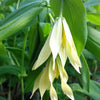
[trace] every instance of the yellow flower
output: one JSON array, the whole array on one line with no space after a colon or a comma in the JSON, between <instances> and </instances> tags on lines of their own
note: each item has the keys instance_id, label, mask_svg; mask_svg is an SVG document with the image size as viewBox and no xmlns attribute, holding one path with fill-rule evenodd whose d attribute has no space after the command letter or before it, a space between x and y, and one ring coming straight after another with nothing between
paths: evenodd
<instances>
[{"instance_id":1,"label":"yellow flower","mask_svg":"<svg viewBox=\"0 0 100 100\"><path fill-rule=\"evenodd\" d=\"M38 58L33 67L32 70L35 70L36 69L46 61L51 54L52 54L53 58L53 64L55 64L55 60L57 56L58 55L59 55L63 66L64 66L67 58L68 57L71 63L75 69L76 71L80 73L79 68L80 67L81 67L80 59L79 59L75 46L70 30L68 25L65 19L66 18L58 18L55 23L53 28L46 41L40 53Z\"/></svg>"},{"instance_id":2,"label":"yellow flower","mask_svg":"<svg viewBox=\"0 0 100 100\"><path fill-rule=\"evenodd\" d=\"M70 30L68 25L65 19L66 18L59 17L56 21L53 28L46 41L40 53L38 58L35 63L32 69L33 70L37 69L40 65L42 65L49 57L49 59L46 66L42 71L38 77L37 78L35 82L32 95L33 95L36 90L37 89L39 88L41 96L42 99L43 95L48 88L50 91L50 96L52 100L57 100L57 95L55 90L53 86L53 82L56 77L57 79L60 74L61 84L61 86L64 93L65 94L71 99L74 100L73 94L71 88L67 85L68 76L65 70L64 69L65 64L67 57L68 57L72 65L75 69L76 71L80 73L79 68L80 67L81 67L80 59L79 59L75 46Z\"/></svg>"},{"instance_id":3,"label":"yellow flower","mask_svg":"<svg viewBox=\"0 0 100 100\"><path fill-rule=\"evenodd\" d=\"M55 67L54 68L56 69L53 69L53 57L51 56L48 61L46 67L45 67L37 78L35 82L32 94L33 95L35 91L39 88L39 89L41 96L41 100L46 90L50 90L50 94L51 100L58 100L58 98L56 92L56 91L53 86L53 82L56 77L57 79L59 74L60 76L61 82L61 86L64 93L65 94L71 99L74 100L73 94L71 89L68 85L67 83L68 77L68 76L63 66L62 65L61 61L59 56L56 57L55 63Z\"/></svg>"}]
</instances>

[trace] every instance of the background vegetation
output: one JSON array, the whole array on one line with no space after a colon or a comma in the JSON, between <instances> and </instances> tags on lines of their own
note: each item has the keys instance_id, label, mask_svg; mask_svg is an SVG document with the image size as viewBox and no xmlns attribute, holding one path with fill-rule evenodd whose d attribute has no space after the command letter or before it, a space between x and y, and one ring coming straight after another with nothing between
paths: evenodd
<instances>
[{"instance_id":1,"label":"background vegetation","mask_svg":"<svg viewBox=\"0 0 100 100\"><path fill-rule=\"evenodd\" d=\"M54 23L54 19L59 16L61 5L61 0L7 0L0 0L0 100L29 100L30 95L34 85L34 82L36 78L41 71L45 64L44 64L39 68L37 70L33 71L31 69L34 63L37 58L40 51L46 39L52 28ZM63 0L63 15L66 19L71 30L74 41L79 55L82 63L81 75L78 74L71 66L68 60L67 60L65 68L68 73L69 77L69 81L68 82L74 92L75 100L100 100L100 0ZM68 99L63 93L60 86L60 80L58 79L59 80L55 80L54 85L58 95L59 99L60 100L66 100ZM40 99L40 95L38 91L37 89L32 99L33 100L38 100ZM46 92L43 99L45 100L49 100L49 91L46 91Z\"/></svg>"}]
</instances>

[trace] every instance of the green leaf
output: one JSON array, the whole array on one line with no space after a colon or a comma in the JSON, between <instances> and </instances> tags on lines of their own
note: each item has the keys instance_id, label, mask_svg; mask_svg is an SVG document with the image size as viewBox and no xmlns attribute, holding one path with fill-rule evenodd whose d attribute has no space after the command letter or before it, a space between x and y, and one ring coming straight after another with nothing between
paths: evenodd
<instances>
[{"instance_id":1,"label":"green leaf","mask_svg":"<svg viewBox=\"0 0 100 100\"><path fill-rule=\"evenodd\" d=\"M32 4L27 4L29 5L24 6L10 15L11 16L7 16L9 17L5 19L2 23L5 23L1 26L0 27L0 40L3 40L8 37L14 34L30 23L32 20L33 22L33 18L35 18L43 9L43 7L34 7L34 4L32 7Z\"/></svg>"},{"instance_id":2,"label":"green leaf","mask_svg":"<svg viewBox=\"0 0 100 100\"><path fill-rule=\"evenodd\" d=\"M43 41L47 36L50 32L51 31L51 27L50 23L45 23L41 22L40 24L39 22L39 29L40 41Z\"/></svg>"},{"instance_id":3,"label":"green leaf","mask_svg":"<svg viewBox=\"0 0 100 100\"><path fill-rule=\"evenodd\" d=\"M7 51L4 46L2 42L0 42L0 56L6 56L7 55Z\"/></svg>"},{"instance_id":4,"label":"green leaf","mask_svg":"<svg viewBox=\"0 0 100 100\"><path fill-rule=\"evenodd\" d=\"M0 96L0 100L7 100L5 98Z\"/></svg>"},{"instance_id":5,"label":"green leaf","mask_svg":"<svg viewBox=\"0 0 100 100\"><path fill-rule=\"evenodd\" d=\"M75 100L88 100L84 97L80 95L82 94L75 93L74 94Z\"/></svg>"},{"instance_id":6,"label":"green leaf","mask_svg":"<svg viewBox=\"0 0 100 100\"><path fill-rule=\"evenodd\" d=\"M76 84L71 84L71 88L72 88L74 92L76 92L84 94L95 100L100 100L100 83L94 82L96 81L91 80L90 83L90 91L89 92L83 89L79 86L79 84L74 83Z\"/></svg>"},{"instance_id":7,"label":"green leaf","mask_svg":"<svg viewBox=\"0 0 100 100\"><path fill-rule=\"evenodd\" d=\"M100 80L100 72L96 72L98 73L94 73L93 76L94 77Z\"/></svg>"},{"instance_id":8,"label":"green leaf","mask_svg":"<svg viewBox=\"0 0 100 100\"><path fill-rule=\"evenodd\" d=\"M81 62L82 68L80 68L81 75L79 74L77 74L77 77L80 84L82 88L83 88L88 91L89 91L90 83L90 75L88 66L85 59L83 55L82 54L80 58Z\"/></svg>"},{"instance_id":9,"label":"green leaf","mask_svg":"<svg viewBox=\"0 0 100 100\"><path fill-rule=\"evenodd\" d=\"M39 23L39 24L42 30L43 34L44 38L45 37L49 34L51 30L51 26L50 23L44 23L43 22Z\"/></svg>"},{"instance_id":10,"label":"green leaf","mask_svg":"<svg viewBox=\"0 0 100 100\"><path fill-rule=\"evenodd\" d=\"M100 60L100 32L95 29L91 27L88 27L88 39L86 45L86 49L94 54L97 59Z\"/></svg>"},{"instance_id":11,"label":"green leaf","mask_svg":"<svg viewBox=\"0 0 100 100\"><path fill-rule=\"evenodd\" d=\"M11 65L12 66L8 65L10 66L0 66L0 75L8 74L12 75L19 76L21 72L20 71L20 67Z\"/></svg>"},{"instance_id":12,"label":"green leaf","mask_svg":"<svg viewBox=\"0 0 100 100\"><path fill-rule=\"evenodd\" d=\"M35 50L36 45L38 41L38 32L37 28L38 30L37 26L38 28L38 23L33 24L30 28L29 35L29 55L31 59L33 53Z\"/></svg>"},{"instance_id":13,"label":"green leaf","mask_svg":"<svg viewBox=\"0 0 100 100\"><path fill-rule=\"evenodd\" d=\"M15 2L19 1L17 0L3 0L2 4L1 2L1 7L4 6L8 6L14 3Z\"/></svg>"},{"instance_id":14,"label":"green leaf","mask_svg":"<svg viewBox=\"0 0 100 100\"><path fill-rule=\"evenodd\" d=\"M65 17L67 22L69 26L74 40L78 54L79 55L80 55L85 45L87 38L87 30L86 19L85 15L86 17L85 9L83 4L81 0L63 0L63 3L62 16ZM51 7L54 12L55 16L58 17L59 17L60 13L61 3L62 0L50 0Z\"/></svg>"},{"instance_id":15,"label":"green leaf","mask_svg":"<svg viewBox=\"0 0 100 100\"><path fill-rule=\"evenodd\" d=\"M3 75L1 75L0 78L0 86L2 84L7 80L5 76ZM1 100L1 99L0 98L0 100Z\"/></svg>"},{"instance_id":16,"label":"green leaf","mask_svg":"<svg viewBox=\"0 0 100 100\"><path fill-rule=\"evenodd\" d=\"M89 59L96 60L95 56L90 52L86 49L85 48L82 52L85 58Z\"/></svg>"},{"instance_id":17,"label":"green leaf","mask_svg":"<svg viewBox=\"0 0 100 100\"><path fill-rule=\"evenodd\" d=\"M100 0L89 0L84 3L85 7L96 5L99 5L100 4Z\"/></svg>"},{"instance_id":18,"label":"green leaf","mask_svg":"<svg viewBox=\"0 0 100 100\"><path fill-rule=\"evenodd\" d=\"M48 8L44 8L40 14L39 15L39 21L42 22L48 22L47 19L47 17L49 13L50 12Z\"/></svg>"},{"instance_id":19,"label":"green leaf","mask_svg":"<svg viewBox=\"0 0 100 100\"><path fill-rule=\"evenodd\" d=\"M92 23L97 24L95 25L100 25L100 14L96 13L87 13L87 20L91 22Z\"/></svg>"},{"instance_id":20,"label":"green leaf","mask_svg":"<svg viewBox=\"0 0 100 100\"><path fill-rule=\"evenodd\" d=\"M5 18L4 14L0 13L0 20Z\"/></svg>"}]
</instances>

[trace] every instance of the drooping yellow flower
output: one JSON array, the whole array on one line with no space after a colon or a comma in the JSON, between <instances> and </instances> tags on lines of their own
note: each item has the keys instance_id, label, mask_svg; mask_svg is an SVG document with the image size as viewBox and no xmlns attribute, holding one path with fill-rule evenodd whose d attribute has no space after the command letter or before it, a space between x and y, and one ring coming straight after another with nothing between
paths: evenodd
<instances>
[{"instance_id":1,"label":"drooping yellow flower","mask_svg":"<svg viewBox=\"0 0 100 100\"><path fill-rule=\"evenodd\" d=\"M67 57L68 57L72 65L75 69L76 71L80 73L79 68L80 67L81 67L80 59L79 59L75 46L70 30L68 25L65 19L66 18L59 17L56 21L53 28L46 41L39 55L39 56L32 69L33 70L37 69L40 65L42 65L49 57L49 59L46 66L37 78L34 85L33 92L33 93L39 88L41 96L42 97L45 91L48 89L50 90L50 96L52 100L57 100L57 95L55 90L53 86L53 82L55 78L57 78L60 74L61 82L61 86L64 93L65 94L71 99L74 100L73 94L71 88L67 85L68 76L65 70L64 69L65 64Z\"/></svg>"},{"instance_id":2,"label":"drooping yellow flower","mask_svg":"<svg viewBox=\"0 0 100 100\"><path fill-rule=\"evenodd\" d=\"M54 68L56 69L53 69L53 58L52 55L49 59L49 61L47 63L46 67L45 67L37 78L35 82L32 94L33 95L35 91L39 88L39 89L41 96L41 100L46 90L50 90L50 94L51 100L58 100L58 99L55 88L53 86L53 82L56 77L57 79L59 74L60 76L61 82L61 86L64 93L65 94L71 99L74 100L73 94L71 89L68 85L67 83L68 77L68 76L64 68L61 63L60 57L58 55L55 61L55 66Z\"/></svg>"}]
</instances>

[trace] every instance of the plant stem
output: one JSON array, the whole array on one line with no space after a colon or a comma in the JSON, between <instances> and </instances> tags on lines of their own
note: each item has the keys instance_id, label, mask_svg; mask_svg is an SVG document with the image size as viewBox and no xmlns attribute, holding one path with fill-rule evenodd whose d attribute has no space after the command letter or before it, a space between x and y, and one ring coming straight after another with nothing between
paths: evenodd
<instances>
[{"instance_id":1,"label":"plant stem","mask_svg":"<svg viewBox=\"0 0 100 100\"><path fill-rule=\"evenodd\" d=\"M61 0L61 4L60 13L60 17L62 17L62 13L63 7L63 0Z\"/></svg>"},{"instance_id":2,"label":"plant stem","mask_svg":"<svg viewBox=\"0 0 100 100\"><path fill-rule=\"evenodd\" d=\"M50 18L54 24L54 19L51 14L50 12L49 14Z\"/></svg>"},{"instance_id":3,"label":"plant stem","mask_svg":"<svg viewBox=\"0 0 100 100\"><path fill-rule=\"evenodd\" d=\"M23 78L24 68L24 54L26 45L28 34L28 33L27 31L25 35L24 42L22 51L22 55L21 66L21 76L22 74L21 79L21 88L22 96L22 100L24 100L24 82Z\"/></svg>"},{"instance_id":4,"label":"plant stem","mask_svg":"<svg viewBox=\"0 0 100 100\"><path fill-rule=\"evenodd\" d=\"M9 80L9 85L8 96L8 100L11 100L11 90L10 92L11 89L11 85L10 87L11 83L11 80Z\"/></svg>"},{"instance_id":5,"label":"plant stem","mask_svg":"<svg viewBox=\"0 0 100 100\"><path fill-rule=\"evenodd\" d=\"M20 0L18 0L16 8L17 10L19 7Z\"/></svg>"},{"instance_id":6,"label":"plant stem","mask_svg":"<svg viewBox=\"0 0 100 100\"><path fill-rule=\"evenodd\" d=\"M24 84L23 77L21 77L21 90L22 96L22 100L24 100Z\"/></svg>"}]
</instances>

